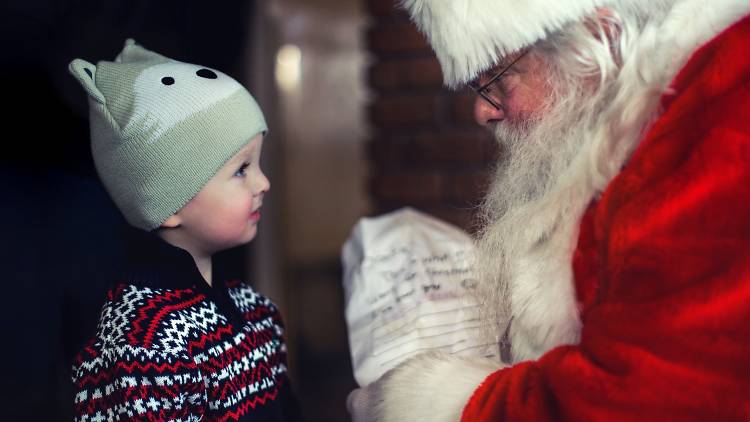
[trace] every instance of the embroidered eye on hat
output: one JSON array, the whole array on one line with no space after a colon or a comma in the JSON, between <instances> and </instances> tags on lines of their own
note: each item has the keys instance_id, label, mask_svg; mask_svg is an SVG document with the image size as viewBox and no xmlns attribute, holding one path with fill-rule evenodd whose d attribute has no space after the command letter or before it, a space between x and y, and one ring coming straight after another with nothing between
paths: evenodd
<instances>
[{"instance_id":1,"label":"embroidered eye on hat","mask_svg":"<svg viewBox=\"0 0 750 422\"><path fill-rule=\"evenodd\" d=\"M114 61L100 61L95 65L81 59L73 59L68 68L88 94L92 154L98 174L111 197L131 225L146 230L153 230L188 203L228 160L259 133L268 131L263 114L255 100L241 84L222 72L202 66L177 61L148 50L128 38L123 49Z\"/></svg>"}]
</instances>

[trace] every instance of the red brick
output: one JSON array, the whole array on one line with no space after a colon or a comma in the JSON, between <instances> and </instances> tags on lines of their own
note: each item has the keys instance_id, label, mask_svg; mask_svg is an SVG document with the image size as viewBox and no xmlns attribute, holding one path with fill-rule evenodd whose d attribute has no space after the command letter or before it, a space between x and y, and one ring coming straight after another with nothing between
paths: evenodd
<instances>
[{"instance_id":1,"label":"red brick","mask_svg":"<svg viewBox=\"0 0 750 422\"><path fill-rule=\"evenodd\" d=\"M372 86L381 90L387 90L417 88L424 88L429 87L438 89L442 87L443 75L439 64L435 56L425 57L410 58L399 60L382 61L375 64L370 70L370 81Z\"/></svg>"},{"instance_id":2,"label":"red brick","mask_svg":"<svg viewBox=\"0 0 750 422\"><path fill-rule=\"evenodd\" d=\"M386 96L378 98L371 106L370 111L370 116L373 123L378 126L385 127L401 127L413 125L422 125L433 122L437 108L437 96L428 94L419 94L421 95L403 96L394 97L392 96Z\"/></svg>"},{"instance_id":3,"label":"red brick","mask_svg":"<svg viewBox=\"0 0 750 422\"><path fill-rule=\"evenodd\" d=\"M374 140L369 143L370 155L371 160L375 162L379 168L388 168L390 169L402 167L409 161L409 157L412 141L403 137L381 137Z\"/></svg>"},{"instance_id":4,"label":"red brick","mask_svg":"<svg viewBox=\"0 0 750 422\"><path fill-rule=\"evenodd\" d=\"M454 121L463 124L472 125L476 125L473 112L476 95L467 89L463 89L454 94L451 99L451 108Z\"/></svg>"},{"instance_id":5,"label":"red brick","mask_svg":"<svg viewBox=\"0 0 750 422\"><path fill-rule=\"evenodd\" d=\"M379 210L390 210L407 205L414 206L467 230L476 230L475 218L476 208L488 186L492 165L497 161L498 149L490 133L478 127L473 118L474 94L468 91L449 93L442 87L442 74L438 63L425 39L397 6L397 0L367 0L365 3L373 23L367 34L368 45L374 60L369 70L369 86L376 94L369 108L369 119L376 137L368 145L373 177L369 181L373 207Z\"/></svg>"},{"instance_id":6,"label":"red brick","mask_svg":"<svg viewBox=\"0 0 750 422\"><path fill-rule=\"evenodd\" d=\"M392 22L378 25L372 28L368 32L368 41L369 49L376 53L428 52L432 51L422 34L417 29L414 25L408 22Z\"/></svg>"},{"instance_id":7,"label":"red brick","mask_svg":"<svg viewBox=\"0 0 750 422\"><path fill-rule=\"evenodd\" d=\"M487 133L475 130L470 131L447 133L425 133L416 136L411 150L411 154L416 162L442 165L449 164L453 165L460 164L477 167L483 166L488 160L487 156L491 154Z\"/></svg>"},{"instance_id":8,"label":"red brick","mask_svg":"<svg viewBox=\"0 0 750 422\"><path fill-rule=\"evenodd\" d=\"M397 0L367 0L367 10L371 15L380 17L385 16L391 15L402 10L396 6Z\"/></svg>"},{"instance_id":9,"label":"red brick","mask_svg":"<svg viewBox=\"0 0 750 422\"><path fill-rule=\"evenodd\" d=\"M377 199L386 202L397 202L407 204L422 202L436 201L441 199L442 189L442 180L441 175L437 172L411 171L401 171L399 172L392 172L377 176L372 181L372 190Z\"/></svg>"},{"instance_id":10,"label":"red brick","mask_svg":"<svg viewBox=\"0 0 750 422\"><path fill-rule=\"evenodd\" d=\"M438 206L434 207L427 207L423 209L423 211L440 219L456 226L470 233L474 233L476 230L476 209L469 207L459 207Z\"/></svg>"},{"instance_id":11,"label":"red brick","mask_svg":"<svg viewBox=\"0 0 750 422\"><path fill-rule=\"evenodd\" d=\"M487 191L492 177L492 171L488 168L468 172L445 174L443 178L444 196L448 200L469 205L476 205L480 203Z\"/></svg>"}]
</instances>

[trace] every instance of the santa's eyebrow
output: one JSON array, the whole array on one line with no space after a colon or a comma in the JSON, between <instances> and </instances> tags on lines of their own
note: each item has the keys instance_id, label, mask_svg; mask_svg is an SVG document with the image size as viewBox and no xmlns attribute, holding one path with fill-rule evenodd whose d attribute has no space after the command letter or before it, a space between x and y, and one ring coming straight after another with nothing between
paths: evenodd
<instances>
[{"instance_id":1,"label":"santa's eyebrow","mask_svg":"<svg viewBox=\"0 0 750 422\"><path fill-rule=\"evenodd\" d=\"M496 64L492 67L496 68L507 67L516 63L524 56L530 51L528 50L521 50L521 51L513 53L506 55L498 60Z\"/></svg>"},{"instance_id":2,"label":"santa's eyebrow","mask_svg":"<svg viewBox=\"0 0 750 422\"><path fill-rule=\"evenodd\" d=\"M490 78L494 76L501 70L508 67L509 60L507 58L503 58L494 64L489 68L483 71L478 74L475 80L478 80L482 78Z\"/></svg>"},{"instance_id":3,"label":"santa's eyebrow","mask_svg":"<svg viewBox=\"0 0 750 422\"><path fill-rule=\"evenodd\" d=\"M505 55L505 57L497 61L493 66L493 70L497 70L499 68L503 68L508 66L508 65L514 60Z\"/></svg>"}]
</instances>

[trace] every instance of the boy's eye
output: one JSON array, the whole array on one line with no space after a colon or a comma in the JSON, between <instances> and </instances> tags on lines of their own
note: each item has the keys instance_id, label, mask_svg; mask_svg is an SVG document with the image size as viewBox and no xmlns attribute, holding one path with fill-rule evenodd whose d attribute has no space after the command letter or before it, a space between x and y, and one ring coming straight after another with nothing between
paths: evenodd
<instances>
[{"instance_id":1,"label":"boy's eye","mask_svg":"<svg viewBox=\"0 0 750 422\"><path fill-rule=\"evenodd\" d=\"M245 176L245 172L248 167L249 167L249 163L243 163L237 171L236 170L235 176L241 176L239 177Z\"/></svg>"}]
</instances>

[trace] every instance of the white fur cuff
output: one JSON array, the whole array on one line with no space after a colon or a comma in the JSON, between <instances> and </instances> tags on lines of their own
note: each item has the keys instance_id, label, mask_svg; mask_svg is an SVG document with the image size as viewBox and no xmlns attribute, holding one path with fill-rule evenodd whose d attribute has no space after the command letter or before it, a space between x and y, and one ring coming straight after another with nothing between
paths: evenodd
<instances>
[{"instance_id":1,"label":"white fur cuff","mask_svg":"<svg viewBox=\"0 0 750 422\"><path fill-rule=\"evenodd\" d=\"M442 353L427 353L415 357L405 362L386 374L378 383L373 392L376 396L373 401L378 403L374 409L375 413L369 420L394 422L403 421L423 421L438 422L459 421L464 408L474 392L487 376L504 367L501 363L487 359L471 359L453 356Z\"/></svg>"}]
</instances>

